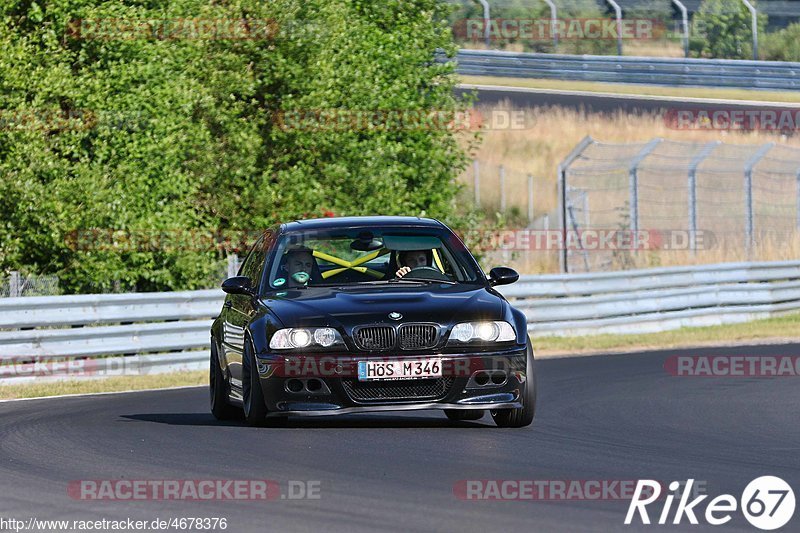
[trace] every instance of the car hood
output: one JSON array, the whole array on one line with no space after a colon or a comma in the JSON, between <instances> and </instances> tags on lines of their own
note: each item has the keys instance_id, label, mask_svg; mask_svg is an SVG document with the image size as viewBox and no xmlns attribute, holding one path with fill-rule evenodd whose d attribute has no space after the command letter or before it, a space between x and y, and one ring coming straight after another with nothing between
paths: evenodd
<instances>
[{"instance_id":1,"label":"car hood","mask_svg":"<svg viewBox=\"0 0 800 533\"><path fill-rule=\"evenodd\" d=\"M380 323L392 323L389 313L399 313L403 316L397 322L434 322L442 324L472 320L499 320L505 317L505 301L492 289L476 285L447 285L443 284L411 286L399 284L395 286L343 287L326 287L291 290L271 294L262 298L262 302L286 327L319 326L342 327L349 332L356 325Z\"/></svg>"}]
</instances>

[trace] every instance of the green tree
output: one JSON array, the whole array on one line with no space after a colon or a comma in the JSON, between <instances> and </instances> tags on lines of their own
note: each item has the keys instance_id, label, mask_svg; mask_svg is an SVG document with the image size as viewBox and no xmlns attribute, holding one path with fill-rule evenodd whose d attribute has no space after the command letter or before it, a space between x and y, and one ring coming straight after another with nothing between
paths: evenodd
<instances>
[{"instance_id":1,"label":"green tree","mask_svg":"<svg viewBox=\"0 0 800 533\"><path fill-rule=\"evenodd\" d=\"M690 49L696 57L703 57L733 59L752 59L752 18L750 12L743 2L727 0L703 0L698 11L694 16L693 22L694 34L690 41ZM766 27L767 15L758 15L758 28L759 34L763 34Z\"/></svg>"},{"instance_id":2,"label":"green tree","mask_svg":"<svg viewBox=\"0 0 800 533\"><path fill-rule=\"evenodd\" d=\"M202 242L175 238L176 232L213 236L216 232L259 229L277 221L332 212L338 215L401 214L452 217L455 179L467 160L456 133L447 127L393 128L296 129L281 127L280 116L296 110L382 111L454 113L465 106L453 96L453 66L434 61L435 50L455 53L443 3L434 0L273 0L235 0L219 3L191 0L112 1L92 0L55 0L41 4L31 0L6 0L0 10L0 269L58 274L68 292L107 290L116 282L142 290L189 289L204 286L225 261L223 251L202 248ZM189 38L164 26L183 19L265 21L269 37L246 39ZM110 20L133 22L140 29L148 20L156 30L151 36L88 38L95 23ZM117 246L99 246L90 239L75 239L97 228L120 230ZM147 245L124 242L126 233L167 236ZM109 245L108 231L102 232L98 243Z\"/></svg>"},{"instance_id":3,"label":"green tree","mask_svg":"<svg viewBox=\"0 0 800 533\"><path fill-rule=\"evenodd\" d=\"M761 48L762 58L766 60L800 62L800 23L794 23L785 28L775 32L765 34Z\"/></svg>"}]
</instances>

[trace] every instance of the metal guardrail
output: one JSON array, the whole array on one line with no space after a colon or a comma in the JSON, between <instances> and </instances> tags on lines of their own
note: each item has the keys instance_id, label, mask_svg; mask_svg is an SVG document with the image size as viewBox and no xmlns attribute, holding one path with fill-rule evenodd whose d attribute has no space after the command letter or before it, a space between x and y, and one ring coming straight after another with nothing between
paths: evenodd
<instances>
[{"instance_id":1,"label":"metal guardrail","mask_svg":"<svg viewBox=\"0 0 800 533\"><path fill-rule=\"evenodd\" d=\"M736 263L599 273L522 276L518 283L501 288L501 292L527 316L532 336L662 331L679 327L738 322L800 310L800 261L757 263ZM219 312L224 296L220 290L182 292L15 298L0 300L0 383L34 380L36 362L56 358L79 362L90 369L89 374L113 375L127 369L137 374L206 368L208 355L209 329L212 317Z\"/></svg>"},{"instance_id":2,"label":"metal guardrail","mask_svg":"<svg viewBox=\"0 0 800 533\"><path fill-rule=\"evenodd\" d=\"M545 54L461 49L456 57L458 73L465 75L557 79L561 80L653 84L672 86L695 86L768 89L785 90L800 89L800 63L764 61L610 56Z\"/></svg>"},{"instance_id":3,"label":"metal guardrail","mask_svg":"<svg viewBox=\"0 0 800 533\"><path fill-rule=\"evenodd\" d=\"M518 283L502 290L511 303L526 314L531 332L534 336L653 332L677 328L740 322L800 310L800 261L752 263L729 263L691 267L677 267L598 273L523 276Z\"/></svg>"},{"instance_id":4,"label":"metal guardrail","mask_svg":"<svg viewBox=\"0 0 800 533\"><path fill-rule=\"evenodd\" d=\"M32 297L0 299L0 383L16 383L51 377L101 377L128 374L144 374L206 368L208 358L209 330L212 318L219 313L224 296L221 289L164 293L143 293ZM75 363L67 367L59 367L55 360L67 360Z\"/></svg>"}]
</instances>

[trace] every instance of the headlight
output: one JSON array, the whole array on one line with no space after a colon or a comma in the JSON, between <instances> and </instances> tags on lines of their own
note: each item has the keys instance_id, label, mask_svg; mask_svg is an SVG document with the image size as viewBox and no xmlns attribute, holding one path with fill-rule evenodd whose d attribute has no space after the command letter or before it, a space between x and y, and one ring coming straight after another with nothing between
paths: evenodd
<instances>
[{"instance_id":1,"label":"headlight","mask_svg":"<svg viewBox=\"0 0 800 533\"><path fill-rule=\"evenodd\" d=\"M484 322L472 322L460 323L454 326L449 338L448 344L453 344L473 342L503 342L515 340L516 334L513 327L508 323L504 321L488 321Z\"/></svg>"},{"instance_id":2,"label":"headlight","mask_svg":"<svg viewBox=\"0 0 800 533\"><path fill-rule=\"evenodd\" d=\"M270 341L269 345L271 349L290 349L311 347L318 346L326 348L338 345L344 345L342 338L336 329L328 327L321 328L286 328L278 330L274 333Z\"/></svg>"}]
</instances>

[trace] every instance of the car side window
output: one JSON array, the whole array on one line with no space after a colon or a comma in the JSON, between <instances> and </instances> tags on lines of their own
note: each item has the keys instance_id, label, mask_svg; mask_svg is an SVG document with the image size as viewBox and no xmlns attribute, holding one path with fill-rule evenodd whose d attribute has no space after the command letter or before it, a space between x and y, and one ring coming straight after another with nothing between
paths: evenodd
<instances>
[{"instance_id":1,"label":"car side window","mask_svg":"<svg viewBox=\"0 0 800 533\"><path fill-rule=\"evenodd\" d=\"M274 240L274 233L268 230L259 238L251 249L242 266L239 273L240 276L246 276L252 280L254 290L258 291L261 279L261 275L266 258L267 252L271 246Z\"/></svg>"}]
</instances>

